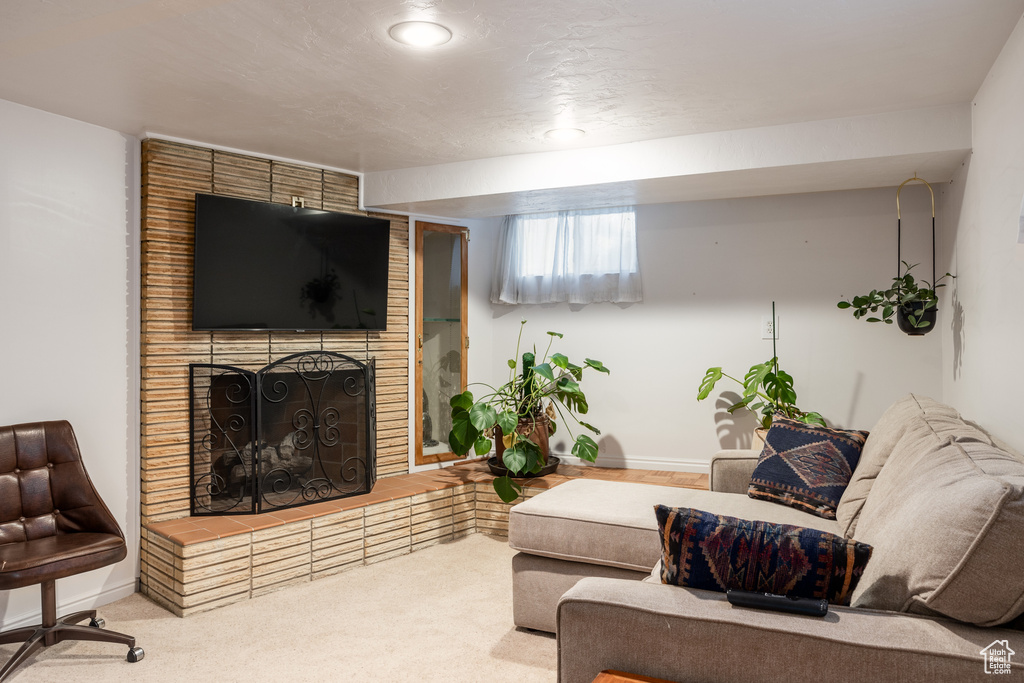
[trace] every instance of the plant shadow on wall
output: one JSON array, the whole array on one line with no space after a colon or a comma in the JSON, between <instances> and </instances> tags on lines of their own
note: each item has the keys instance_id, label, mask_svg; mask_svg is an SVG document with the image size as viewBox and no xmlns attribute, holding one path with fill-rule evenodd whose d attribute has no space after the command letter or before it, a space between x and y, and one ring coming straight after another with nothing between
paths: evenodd
<instances>
[{"instance_id":1,"label":"plant shadow on wall","mask_svg":"<svg viewBox=\"0 0 1024 683\"><path fill-rule=\"evenodd\" d=\"M952 369L953 379L959 379L962 367L965 338L964 325L964 309L959 297L958 287L953 289L952 307L951 305L952 317L951 324L953 352L953 367Z\"/></svg>"},{"instance_id":2,"label":"plant shadow on wall","mask_svg":"<svg viewBox=\"0 0 1024 683\"><path fill-rule=\"evenodd\" d=\"M624 449L618 439L611 435L603 435L598 442L600 451L605 457L621 458L625 457ZM564 445L559 444L560 448L564 448Z\"/></svg>"},{"instance_id":3,"label":"plant shadow on wall","mask_svg":"<svg viewBox=\"0 0 1024 683\"><path fill-rule=\"evenodd\" d=\"M715 402L716 411L715 416L716 429L721 449L750 449L752 445L752 437L754 430L761 425L750 410L737 413L729 409L742 400L742 395L732 391L724 391Z\"/></svg>"},{"instance_id":4,"label":"plant shadow on wall","mask_svg":"<svg viewBox=\"0 0 1024 683\"><path fill-rule=\"evenodd\" d=\"M472 449L478 455L489 454L494 439L496 462L504 472L494 480L494 489L504 502L513 502L522 492L522 487L511 478L548 473L549 438L557 429L556 419L560 419L573 444L571 455L593 463L598 456L598 444L587 434L573 435L569 420L599 436L600 430L579 418L590 410L587 399L580 385L586 369L609 375L609 369L600 361L587 358L582 365L575 364L562 353L550 353L554 340L563 338L561 333L548 331L548 347L538 360L536 347L521 356L522 371L516 369L522 343L523 321L520 328L515 357L506 361L510 372L509 381L498 387L475 382L489 391L477 400L469 390L451 397L452 421L449 443L456 454L465 455Z\"/></svg>"}]
</instances>

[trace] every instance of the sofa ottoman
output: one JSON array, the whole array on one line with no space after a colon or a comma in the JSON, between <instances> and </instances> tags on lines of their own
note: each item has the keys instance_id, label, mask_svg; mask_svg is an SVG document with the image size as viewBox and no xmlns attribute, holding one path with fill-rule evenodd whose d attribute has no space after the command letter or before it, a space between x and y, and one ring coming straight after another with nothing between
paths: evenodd
<instances>
[{"instance_id":1,"label":"sofa ottoman","mask_svg":"<svg viewBox=\"0 0 1024 683\"><path fill-rule=\"evenodd\" d=\"M581 578L593 576L637 580L647 577L660 559L660 544L654 506L692 507L741 518L811 527L841 535L838 523L796 509L749 498L745 494L716 492L633 483L578 479L558 486L513 507L509 519L509 545L519 553L513 559L513 614L516 626L552 632L556 631L556 609L559 598Z\"/></svg>"}]
</instances>

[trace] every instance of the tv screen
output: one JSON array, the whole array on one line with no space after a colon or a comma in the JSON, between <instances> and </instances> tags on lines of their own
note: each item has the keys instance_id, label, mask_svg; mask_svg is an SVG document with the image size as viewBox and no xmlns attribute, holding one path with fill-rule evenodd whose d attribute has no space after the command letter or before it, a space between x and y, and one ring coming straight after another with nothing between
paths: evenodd
<instances>
[{"instance_id":1,"label":"tv screen","mask_svg":"<svg viewBox=\"0 0 1024 683\"><path fill-rule=\"evenodd\" d=\"M386 329L388 284L390 221L383 219L205 194L196 194L196 203L192 329L197 330L276 330L299 331L348 330L382 331Z\"/></svg>"}]
</instances>

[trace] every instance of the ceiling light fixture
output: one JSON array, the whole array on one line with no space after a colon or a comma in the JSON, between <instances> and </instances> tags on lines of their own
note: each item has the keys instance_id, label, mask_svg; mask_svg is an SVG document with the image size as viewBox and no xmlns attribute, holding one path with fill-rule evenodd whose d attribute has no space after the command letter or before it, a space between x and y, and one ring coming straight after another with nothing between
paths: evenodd
<instances>
[{"instance_id":1,"label":"ceiling light fixture","mask_svg":"<svg viewBox=\"0 0 1024 683\"><path fill-rule=\"evenodd\" d=\"M557 129L548 130L544 135L546 139L561 142L565 142L579 139L585 135L585 131L577 128L555 128Z\"/></svg>"},{"instance_id":2,"label":"ceiling light fixture","mask_svg":"<svg viewBox=\"0 0 1024 683\"><path fill-rule=\"evenodd\" d=\"M422 21L408 21L394 25L389 29L388 34L393 40L413 47L422 48L436 47L446 43L452 38L452 32L447 28L437 23Z\"/></svg>"}]
</instances>

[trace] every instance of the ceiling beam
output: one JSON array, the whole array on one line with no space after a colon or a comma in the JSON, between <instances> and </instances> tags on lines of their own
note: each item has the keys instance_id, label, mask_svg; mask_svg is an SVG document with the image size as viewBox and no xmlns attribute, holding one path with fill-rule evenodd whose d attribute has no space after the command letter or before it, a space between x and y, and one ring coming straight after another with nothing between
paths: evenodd
<instances>
[{"instance_id":1,"label":"ceiling beam","mask_svg":"<svg viewBox=\"0 0 1024 683\"><path fill-rule=\"evenodd\" d=\"M590 207L893 186L916 172L930 181L946 182L971 148L970 103L923 109L684 136L595 148L517 155L364 174L364 205L368 208L459 217L473 217Z\"/></svg>"}]
</instances>

